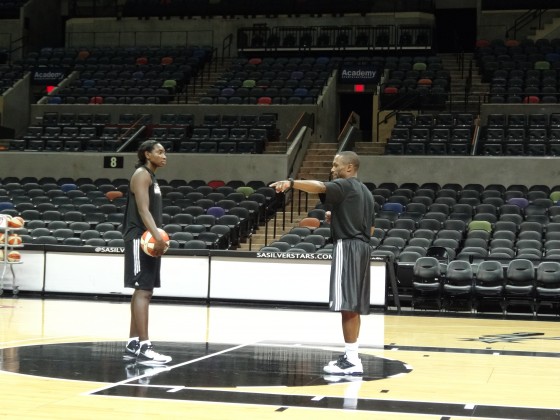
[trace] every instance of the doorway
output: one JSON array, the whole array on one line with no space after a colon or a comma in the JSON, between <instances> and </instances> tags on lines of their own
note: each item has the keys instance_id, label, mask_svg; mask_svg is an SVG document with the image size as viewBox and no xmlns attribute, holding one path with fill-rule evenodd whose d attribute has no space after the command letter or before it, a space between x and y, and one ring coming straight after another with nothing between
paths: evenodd
<instances>
[{"instance_id":1,"label":"doorway","mask_svg":"<svg viewBox=\"0 0 560 420\"><path fill-rule=\"evenodd\" d=\"M477 33L477 12L476 8L459 8L455 9L436 9L435 14L435 36L437 52L442 53L469 52L473 52L475 45Z\"/></svg>"},{"instance_id":2,"label":"doorway","mask_svg":"<svg viewBox=\"0 0 560 420\"><path fill-rule=\"evenodd\" d=\"M373 102L373 93L342 93L339 97L340 108L339 119L339 133L344 126L351 112L354 112L360 116L360 129L362 133L362 141L371 141L372 137Z\"/></svg>"}]
</instances>

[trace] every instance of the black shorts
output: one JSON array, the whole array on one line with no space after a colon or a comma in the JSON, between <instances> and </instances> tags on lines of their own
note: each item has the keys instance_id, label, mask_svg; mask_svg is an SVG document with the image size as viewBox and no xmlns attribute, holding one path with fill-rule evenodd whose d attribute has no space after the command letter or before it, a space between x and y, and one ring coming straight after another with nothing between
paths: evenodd
<instances>
[{"instance_id":1,"label":"black shorts","mask_svg":"<svg viewBox=\"0 0 560 420\"><path fill-rule=\"evenodd\" d=\"M346 311L359 313L365 315L370 314L370 245L363 241L354 239L336 241L334 245L330 279L330 290L329 307L331 311Z\"/></svg>"},{"instance_id":2,"label":"black shorts","mask_svg":"<svg viewBox=\"0 0 560 420\"><path fill-rule=\"evenodd\" d=\"M145 290L149 290L160 287L160 276L161 258L152 257L143 252L140 246L140 237L129 241L125 241L125 265L124 286L137 289Z\"/></svg>"}]
</instances>

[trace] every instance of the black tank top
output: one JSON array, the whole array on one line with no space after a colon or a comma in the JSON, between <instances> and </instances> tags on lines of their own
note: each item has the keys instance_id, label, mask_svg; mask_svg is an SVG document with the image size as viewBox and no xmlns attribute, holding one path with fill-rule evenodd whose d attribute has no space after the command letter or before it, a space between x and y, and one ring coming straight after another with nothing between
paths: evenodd
<instances>
[{"instance_id":1,"label":"black tank top","mask_svg":"<svg viewBox=\"0 0 560 420\"><path fill-rule=\"evenodd\" d=\"M135 197L129 187L127 198L127 202L123 224L123 236L124 240L131 240L140 237L145 230L147 229L142 220L139 214ZM154 220L157 227L162 227L162 198L160 189L154 173L144 166L142 168L150 174L152 183L149 188L149 210Z\"/></svg>"}]
</instances>

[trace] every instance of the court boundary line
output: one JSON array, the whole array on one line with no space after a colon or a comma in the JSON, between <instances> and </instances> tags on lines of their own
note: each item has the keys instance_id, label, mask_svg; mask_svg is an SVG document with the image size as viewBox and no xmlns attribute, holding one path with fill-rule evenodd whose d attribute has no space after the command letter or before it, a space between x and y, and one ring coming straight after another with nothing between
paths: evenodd
<instances>
[{"instance_id":1,"label":"court boundary line","mask_svg":"<svg viewBox=\"0 0 560 420\"><path fill-rule=\"evenodd\" d=\"M165 368L161 372L167 371L194 363L235 350L258 343L260 341L251 342L242 344L229 348L213 353L194 359L184 362L173 365L165 366L167 365L153 365L154 367L158 367ZM82 394L83 395L92 395L92 393L97 393L111 388L116 386L129 384L127 383L138 380L147 377L153 376L153 374L145 374L125 379L122 381L116 382L100 388L92 390Z\"/></svg>"}]
</instances>

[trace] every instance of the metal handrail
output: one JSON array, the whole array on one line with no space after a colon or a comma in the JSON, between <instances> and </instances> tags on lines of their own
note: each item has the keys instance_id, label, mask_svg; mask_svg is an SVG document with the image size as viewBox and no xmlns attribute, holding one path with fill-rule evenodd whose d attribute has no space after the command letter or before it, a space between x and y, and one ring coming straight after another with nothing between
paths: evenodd
<instances>
[{"instance_id":1,"label":"metal handrail","mask_svg":"<svg viewBox=\"0 0 560 420\"><path fill-rule=\"evenodd\" d=\"M221 60L223 65L224 63L227 52L227 58L231 57L231 48L233 44L233 34L228 34L230 35L226 36L222 42L222 55Z\"/></svg>"},{"instance_id":2,"label":"metal handrail","mask_svg":"<svg viewBox=\"0 0 560 420\"><path fill-rule=\"evenodd\" d=\"M550 9L531 9L515 19L513 26L506 30L505 35L506 39L510 38L510 31L513 31L513 39L517 39L517 32L531 23L538 19L538 29L542 29L542 16Z\"/></svg>"},{"instance_id":3,"label":"metal handrail","mask_svg":"<svg viewBox=\"0 0 560 420\"><path fill-rule=\"evenodd\" d=\"M352 150L354 146L355 142L355 133L359 132L360 116L352 110L338 138L338 142L339 146L337 152L337 153L346 150Z\"/></svg>"},{"instance_id":4,"label":"metal handrail","mask_svg":"<svg viewBox=\"0 0 560 420\"><path fill-rule=\"evenodd\" d=\"M116 152L124 152L127 146L133 142L146 128L146 126L142 124L132 135L132 136L117 149ZM144 116L139 117L133 124L133 125L128 128L118 139L120 141L126 137L129 133L135 130L137 126L138 126L143 122Z\"/></svg>"}]
</instances>

